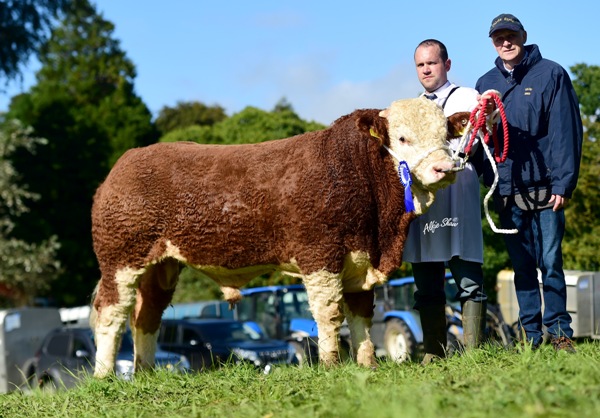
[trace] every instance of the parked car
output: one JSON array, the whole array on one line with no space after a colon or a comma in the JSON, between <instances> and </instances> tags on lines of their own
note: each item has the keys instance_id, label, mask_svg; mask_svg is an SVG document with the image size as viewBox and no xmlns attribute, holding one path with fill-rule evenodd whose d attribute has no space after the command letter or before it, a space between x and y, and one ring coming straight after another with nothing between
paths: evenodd
<instances>
[{"instance_id":1,"label":"parked car","mask_svg":"<svg viewBox=\"0 0 600 418\"><path fill-rule=\"evenodd\" d=\"M227 362L239 363L248 362L268 372L274 364L298 364L294 347L286 341L267 338L247 324L236 320L224 319L191 319L173 320L163 319L158 339L159 346L163 349L179 353L186 356L190 362L192 370L203 370L216 368Z\"/></svg>"},{"instance_id":2,"label":"parked car","mask_svg":"<svg viewBox=\"0 0 600 418\"><path fill-rule=\"evenodd\" d=\"M165 310L161 319L179 319L202 318L219 318L234 319L234 310L230 309L229 302L222 300L204 300L204 301L170 304Z\"/></svg>"},{"instance_id":3,"label":"parked car","mask_svg":"<svg viewBox=\"0 0 600 418\"><path fill-rule=\"evenodd\" d=\"M93 374L96 349L92 330L88 327L63 327L52 330L45 338L34 359L36 379L40 388L56 389L74 387L82 377ZM120 348L116 358L115 373L120 378L127 379L131 378L134 368L133 342L131 333L128 329L123 336ZM184 372L190 369L189 362L185 356L177 353L157 350L155 358L155 366L178 372Z\"/></svg>"},{"instance_id":4,"label":"parked car","mask_svg":"<svg viewBox=\"0 0 600 418\"><path fill-rule=\"evenodd\" d=\"M19 388L29 388L35 381L35 375L34 356L49 330L62 326L58 308L25 307L12 309L0 310L0 394L10 392Z\"/></svg>"},{"instance_id":5,"label":"parked car","mask_svg":"<svg viewBox=\"0 0 600 418\"><path fill-rule=\"evenodd\" d=\"M303 364L317 364L319 360L318 353L318 329L309 307L307 291L302 283L292 285L278 285L241 289L243 299L235 306L235 318L245 322L259 331L271 338L286 340L295 348L298 361ZM350 357L350 333L345 320L340 332L339 350L340 348L340 359L345 360Z\"/></svg>"}]
</instances>

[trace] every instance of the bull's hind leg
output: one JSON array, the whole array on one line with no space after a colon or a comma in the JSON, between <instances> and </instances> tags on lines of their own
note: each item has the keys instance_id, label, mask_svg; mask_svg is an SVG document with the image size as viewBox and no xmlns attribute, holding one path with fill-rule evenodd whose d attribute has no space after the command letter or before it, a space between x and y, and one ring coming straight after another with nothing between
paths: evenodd
<instances>
[{"instance_id":1,"label":"bull's hind leg","mask_svg":"<svg viewBox=\"0 0 600 418\"><path fill-rule=\"evenodd\" d=\"M374 311L374 289L369 291L354 293L344 293L346 319L350 330L354 357L359 365L370 367L376 367L374 351L374 346L371 340L370 333Z\"/></svg>"},{"instance_id":2,"label":"bull's hind leg","mask_svg":"<svg viewBox=\"0 0 600 418\"><path fill-rule=\"evenodd\" d=\"M154 364L158 333L160 326L162 314L171 301L178 279L180 269L178 261L174 259L166 259L160 263L150 266L143 275L140 281L135 308L131 316L131 326L134 343L134 365L135 371L147 368L152 368Z\"/></svg>"},{"instance_id":3,"label":"bull's hind leg","mask_svg":"<svg viewBox=\"0 0 600 418\"><path fill-rule=\"evenodd\" d=\"M127 319L135 303L136 291L138 279L143 270L135 271L129 268L125 268L116 272L116 274L104 274L97 287L93 303L93 310L90 323L94 331L96 343L96 360L94 376L100 378L105 377L114 371L116 355L119 347L123 332L125 331Z\"/></svg>"},{"instance_id":4,"label":"bull's hind leg","mask_svg":"<svg viewBox=\"0 0 600 418\"><path fill-rule=\"evenodd\" d=\"M339 274L330 273L326 271L320 271L304 277L304 284L308 293L310 309L317 323L318 333L319 358L321 363L325 365L331 365L339 363L339 333L343 320L343 294L341 280Z\"/></svg>"}]
</instances>

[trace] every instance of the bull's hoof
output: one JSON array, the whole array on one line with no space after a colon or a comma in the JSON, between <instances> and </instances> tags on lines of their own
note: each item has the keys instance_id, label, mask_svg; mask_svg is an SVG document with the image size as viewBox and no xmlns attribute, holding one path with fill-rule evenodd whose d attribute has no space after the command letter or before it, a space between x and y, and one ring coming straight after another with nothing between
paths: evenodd
<instances>
[{"instance_id":1,"label":"bull's hoof","mask_svg":"<svg viewBox=\"0 0 600 418\"><path fill-rule=\"evenodd\" d=\"M103 370L95 370L93 377L97 379L106 379L113 374L113 371L111 370L107 370L101 369Z\"/></svg>"},{"instance_id":2,"label":"bull's hoof","mask_svg":"<svg viewBox=\"0 0 600 418\"><path fill-rule=\"evenodd\" d=\"M378 364L373 356L369 358L363 358L365 359L358 358L357 360L357 364L363 367L369 368L373 370L375 370L378 368Z\"/></svg>"},{"instance_id":3,"label":"bull's hoof","mask_svg":"<svg viewBox=\"0 0 600 418\"><path fill-rule=\"evenodd\" d=\"M338 353L327 353L325 354L321 353L319 360L319 362L322 366L327 367L332 367L336 366L340 364L340 360L338 355L336 354Z\"/></svg>"}]
</instances>

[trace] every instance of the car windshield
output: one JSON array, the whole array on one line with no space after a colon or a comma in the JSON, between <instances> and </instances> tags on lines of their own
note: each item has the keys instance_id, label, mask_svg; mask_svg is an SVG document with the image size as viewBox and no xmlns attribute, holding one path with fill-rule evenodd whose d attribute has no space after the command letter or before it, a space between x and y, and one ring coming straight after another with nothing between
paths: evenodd
<instances>
[{"instance_id":1,"label":"car windshield","mask_svg":"<svg viewBox=\"0 0 600 418\"><path fill-rule=\"evenodd\" d=\"M207 341L214 342L253 341L259 340L263 338L260 334L245 324L238 322L211 322L198 325L200 331L204 340Z\"/></svg>"}]
</instances>

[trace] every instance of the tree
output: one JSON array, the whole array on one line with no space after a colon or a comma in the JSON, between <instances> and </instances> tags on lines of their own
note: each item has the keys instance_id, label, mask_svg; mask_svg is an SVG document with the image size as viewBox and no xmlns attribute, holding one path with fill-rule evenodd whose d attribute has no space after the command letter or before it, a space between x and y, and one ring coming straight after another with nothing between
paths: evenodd
<instances>
[{"instance_id":1,"label":"tree","mask_svg":"<svg viewBox=\"0 0 600 418\"><path fill-rule=\"evenodd\" d=\"M227 144L256 143L268 140L279 139L285 138L311 131L325 128L325 126L314 122L307 122L303 120L293 111L288 109L276 110L272 112L268 112L254 107L248 106L240 112L214 126L214 135L220 139L221 143Z\"/></svg>"},{"instance_id":2,"label":"tree","mask_svg":"<svg viewBox=\"0 0 600 418\"><path fill-rule=\"evenodd\" d=\"M584 127L583 151L578 183L577 187L565 211L567 219L567 226L563 243L563 251L565 268L583 270L600 271L600 258L597 253L600 246L600 137L600 123L598 119L600 115L600 67L578 64L570 68L575 76L573 84L579 99Z\"/></svg>"},{"instance_id":3,"label":"tree","mask_svg":"<svg viewBox=\"0 0 600 418\"><path fill-rule=\"evenodd\" d=\"M45 140L31 136L31 129L26 129L16 120L10 121L0 121L0 296L0 306L23 305L32 304L34 296L40 292L49 288L49 283L60 269L60 264L56 259L56 252L59 247L56 236L52 236L48 239L37 244L18 239L12 235L15 225L13 219L27 212L26 201L38 199L39 195L29 191L25 185L19 184L19 176L9 158L18 148L30 153L35 153L38 146L46 143Z\"/></svg>"},{"instance_id":4,"label":"tree","mask_svg":"<svg viewBox=\"0 0 600 418\"><path fill-rule=\"evenodd\" d=\"M7 80L15 79L20 73L20 66L26 63L30 55L37 51L38 47L46 40L54 18L58 17L59 12L68 5L69 0L0 0L0 77Z\"/></svg>"},{"instance_id":5,"label":"tree","mask_svg":"<svg viewBox=\"0 0 600 418\"><path fill-rule=\"evenodd\" d=\"M48 43L41 48L40 59L42 66L37 75L37 84L27 93L13 98L9 111L10 115L33 127L37 135L48 139L48 145L33 156L20 152L15 153L15 165L30 188L41 196L39 200L31 203L31 211L20 218L15 233L23 239L34 242L57 234L61 245L59 257L65 270L53 284L52 292L61 297L60 303L67 306L86 303L99 276L97 262L92 249L90 213L94 192L118 157L129 148L155 143L157 137L150 112L134 91L135 68L113 37L114 26L100 16L87 0L73 0L61 25L54 30Z\"/></svg>"},{"instance_id":6,"label":"tree","mask_svg":"<svg viewBox=\"0 0 600 418\"><path fill-rule=\"evenodd\" d=\"M160 111L155 123L159 131L164 135L177 129L181 129L193 126L211 126L223 120L227 117L223 108L219 105L209 106L197 101L189 102L183 102L179 101L175 107L164 106Z\"/></svg>"},{"instance_id":7,"label":"tree","mask_svg":"<svg viewBox=\"0 0 600 418\"><path fill-rule=\"evenodd\" d=\"M314 122L307 122L301 119L291 108L279 109L269 112L254 107L248 106L240 112L211 126L203 126L193 125L183 128L174 130L161 137L160 142L171 142L184 140L210 144L231 144L254 143L285 138L315 130L324 129L324 125Z\"/></svg>"}]
</instances>

